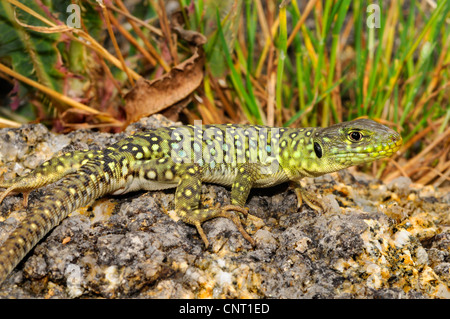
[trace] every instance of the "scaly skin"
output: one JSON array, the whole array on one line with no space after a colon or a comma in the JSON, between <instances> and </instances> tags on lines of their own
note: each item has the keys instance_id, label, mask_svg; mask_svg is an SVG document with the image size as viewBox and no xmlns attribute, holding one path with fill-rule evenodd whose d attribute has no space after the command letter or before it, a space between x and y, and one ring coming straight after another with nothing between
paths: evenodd
<instances>
[{"instance_id":1,"label":"scaly skin","mask_svg":"<svg viewBox=\"0 0 450 319\"><path fill-rule=\"evenodd\" d=\"M90 203L107 193L120 194L137 190L156 190L176 187L175 202L175 211L179 219L196 227L207 248L209 243L201 225L206 220L217 217L230 218L244 237L254 246L254 241L243 228L236 212L246 215L247 211L244 206L251 188L272 186L289 181L295 186L299 202L303 200L314 209L321 209L321 204L311 195L301 189L298 182L304 176L318 176L351 166L390 156L400 148L402 140L399 134L387 127L367 119L360 119L323 128L276 128L246 125L218 125L170 127L151 130L133 135L101 151L76 151L45 162L27 175L0 183L0 188L7 189L0 197L0 203L8 194L22 192L26 195L34 189L59 181L59 185L29 209L28 215L0 247L0 283L2 283L11 271L38 242L44 236L71 212ZM202 181L231 186L231 205L204 209L199 207Z\"/></svg>"}]
</instances>

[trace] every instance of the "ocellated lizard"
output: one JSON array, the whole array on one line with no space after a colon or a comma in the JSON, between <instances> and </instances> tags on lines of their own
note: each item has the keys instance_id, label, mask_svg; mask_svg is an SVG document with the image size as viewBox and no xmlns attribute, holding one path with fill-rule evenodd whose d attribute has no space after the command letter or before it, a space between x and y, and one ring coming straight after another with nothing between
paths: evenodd
<instances>
[{"instance_id":1,"label":"ocellated lizard","mask_svg":"<svg viewBox=\"0 0 450 319\"><path fill-rule=\"evenodd\" d=\"M231 219L242 235L254 246L255 242L244 229L237 212L247 216L247 211L244 207L251 188L269 187L288 181L294 185L299 202L303 200L311 207L317 210L323 205L300 187L299 180L307 176L318 176L351 166L390 156L399 149L402 143L401 136L390 128L367 119L360 119L323 128L276 128L261 126L228 124L224 125L178 126L150 130L132 135L100 151L80 151L70 152L45 162L27 175L0 183L0 187L7 190L0 195L0 203L9 194L22 192L26 203L28 192L60 180L59 186L31 207L26 217L0 247L0 284L11 271L38 242L44 236L71 212L92 202L105 194L119 194L139 190L158 190L176 187L175 200L175 212L181 220L196 227L206 247L210 245L201 225L204 221L217 217L223 217ZM223 207L199 208L202 182L211 182L231 187L231 204Z\"/></svg>"}]
</instances>

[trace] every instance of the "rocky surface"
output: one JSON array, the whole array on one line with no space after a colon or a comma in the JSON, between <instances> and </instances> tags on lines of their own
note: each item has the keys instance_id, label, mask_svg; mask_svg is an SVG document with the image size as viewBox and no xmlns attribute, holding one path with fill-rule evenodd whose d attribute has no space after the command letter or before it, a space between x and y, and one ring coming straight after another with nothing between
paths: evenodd
<instances>
[{"instance_id":1,"label":"rocky surface","mask_svg":"<svg viewBox=\"0 0 450 319\"><path fill-rule=\"evenodd\" d=\"M408 178L401 177L386 185L373 178L351 169L304 181L309 190L321 196L326 207L326 212L317 213L304 205L298 210L295 193L284 184L270 189L253 190L248 202L249 211L255 216L243 222L258 244L254 249L244 240L230 220L218 218L202 224L212 245L207 251L194 227L171 219L168 214L174 207L174 191L140 192L118 196L108 196L71 214L36 246L18 266L0 288L0 297L5 298L316 298L450 298L450 190L412 184ZM116 135L86 131L79 131L64 135L55 135L41 125L28 125L21 128L0 130L0 172L5 179L24 174L44 160L67 151L89 148L101 148L134 131L169 124L160 117L151 117L129 127L126 133ZM25 214L21 195L7 197L0 207L0 245ZM229 204L229 190L217 185L203 185L203 205ZM50 186L30 193L30 203L51 190Z\"/></svg>"}]
</instances>

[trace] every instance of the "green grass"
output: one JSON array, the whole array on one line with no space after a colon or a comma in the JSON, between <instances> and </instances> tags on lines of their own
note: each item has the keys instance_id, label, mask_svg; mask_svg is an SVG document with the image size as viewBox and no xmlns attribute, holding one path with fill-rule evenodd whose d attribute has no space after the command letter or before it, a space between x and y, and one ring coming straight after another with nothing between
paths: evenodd
<instances>
[{"instance_id":1,"label":"green grass","mask_svg":"<svg viewBox=\"0 0 450 319\"><path fill-rule=\"evenodd\" d=\"M309 23L310 28L304 25L295 37L290 52L291 68L283 68L287 62L280 58L287 49L282 45L286 30L283 9L279 9L280 26L275 39L278 53L277 84L277 121L289 126L299 122L305 125L319 125L326 126L331 123L363 116L379 119L396 124L398 128L403 128L406 141L416 132L424 128L428 120L442 118L447 122L446 116L449 102L448 90L437 91L449 82L449 51L442 48L448 48L449 36L449 6L447 1L439 1L435 9L430 8L425 12L419 3L411 0L409 15L403 16L401 3L380 8L380 28L368 28L366 24L367 15L367 1L356 1L325 1L324 7L316 6L310 16L314 23ZM294 24L301 18L301 12L293 2L288 8ZM292 94L280 88L287 86L294 90L299 101L291 102ZM352 30L354 36L343 39L344 28ZM289 110L285 113L278 110L282 107ZM342 56L347 52L348 57Z\"/></svg>"},{"instance_id":2,"label":"green grass","mask_svg":"<svg viewBox=\"0 0 450 319\"><path fill-rule=\"evenodd\" d=\"M405 154L412 157L442 134L447 134L450 120L450 2L446 0L426 1L372 1L360 0L310 1L214 0L179 0L184 28L197 31L205 35L208 40L204 47L206 57L204 82L195 93L201 99L195 98L183 112L189 122L200 118L206 123L214 121L290 126L323 126L364 116L386 124L400 131L405 141ZM131 88L133 82L114 57L100 51L94 52L93 47L76 41L76 34L71 34L69 39L54 35L47 44L54 52L59 51L63 68L54 63L38 68L28 68L26 76L38 80L50 76L54 69L63 71L62 76L53 83L54 90L63 95L69 86L72 96L92 102L85 110L102 112L93 125L112 123L117 126L122 122L123 93ZM122 41L121 49L125 64L137 74L149 79L157 77L174 67L175 61L186 59L189 50L184 42L176 41L177 58L166 46L171 40L161 33L158 14L161 1L155 0L140 3L127 9L136 20L132 29L126 22L121 0L113 0L106 8L136 40L130 45L122 29L114 28L115 36ZM26 105L26 115L29 121L41 121L61 127L73 118L59 120L72 106L43 97L42 93L29 86L20 86L18 93L13 95L14 105ZM104 14L95 1L72 2L83 4L82 17L86 32L113 55L117 56L103 22ZM29 56L25 50L0 41L0 63L20 73L20 69L15 67L20 60L37 61L40 56ZM449 175L445 162L449 152L442 154L437 151L427 161L432 169L443 167L440 171L442 179ZM48 2L46 10L65 20L65 5ZM373 21L373 11L368 12L368 5L379 3L379 28L369 28L368 21ZM40 50L39 34L20 27L20 32ZM46 26L19 10L18 16L24 23ZM14 23L0 15L0 32L14 28ZM95 83L112 83L106 95L95 87ZM9 106L1 106L0 111L7 116L11 114ZM8 0L2 5L11 9L15 0ZM21 0L26 6L35 7L31 0ZM97 73L100 59L104 73ZM9 118L23 121L23 116L13 116ZM81 117L82 121L93 121L90 117ZM75 57L70 48L77 48ZM9 80L12 73L2 76ZM34 119L29 113L35 109ZM33 70L42 72L34 75Z\"/></svg>"}]
</instances>

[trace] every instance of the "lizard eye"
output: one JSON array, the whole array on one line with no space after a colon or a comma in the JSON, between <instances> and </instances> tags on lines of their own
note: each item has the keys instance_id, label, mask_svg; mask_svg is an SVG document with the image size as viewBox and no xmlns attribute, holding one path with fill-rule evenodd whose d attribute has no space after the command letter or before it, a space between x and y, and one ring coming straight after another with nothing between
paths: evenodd
<instances>
[{"instance_id":1,"label":"lizard eye","mask_svg":"<svg viewBox=\"0 0 450 319\"><path fill-rule=\"evenodd\" d=\"M320 159L322 156L322 149L320 145L321 144L319 144L316 142L314 142L314 149L316 156Z\"/></svg>"},{"instance_id":2,"label":"lizard eye","mask_svg":"<svg viewBox=\"0 0 450 319\"><path fill-rule=\"evenodd\" d=\"M361 132L355 131L348 133L348 135L349 139L354 142L357 142L361 140L363 136Z\"/></svg>"}]
</instances>

